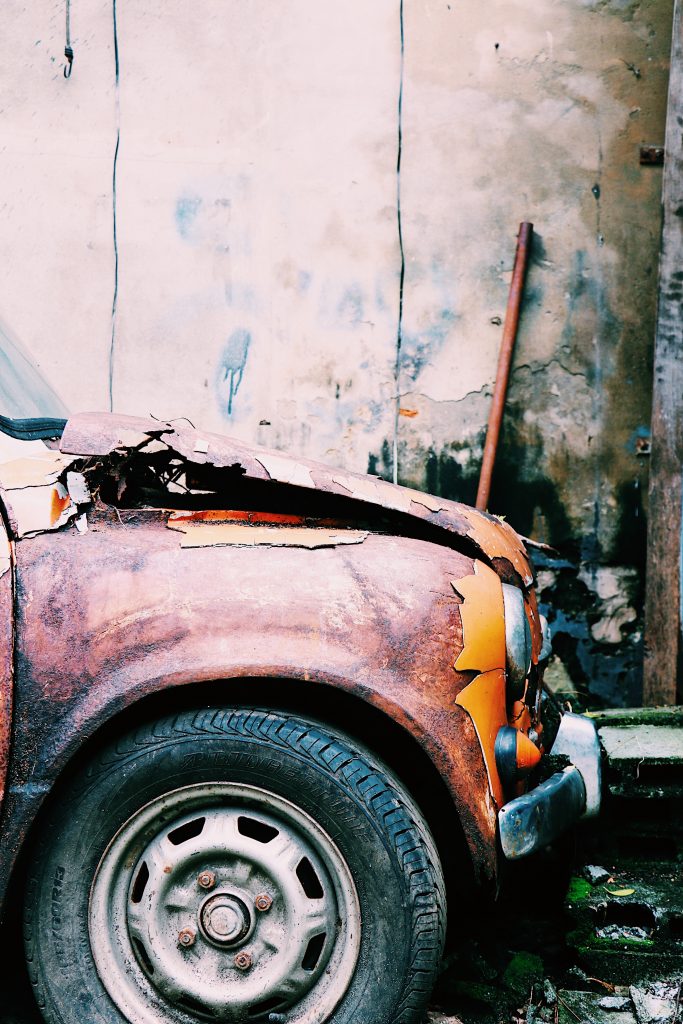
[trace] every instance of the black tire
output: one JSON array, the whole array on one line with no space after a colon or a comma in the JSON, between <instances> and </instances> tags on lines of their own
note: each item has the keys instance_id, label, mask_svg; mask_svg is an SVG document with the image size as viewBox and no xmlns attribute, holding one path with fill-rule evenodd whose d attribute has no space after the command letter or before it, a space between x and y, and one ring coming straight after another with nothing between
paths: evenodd
<instances>
[{"instance_id":1,"label":"black tire","mask_svg":"<svg viewBox=\"0 0 683 1024\"><path fill-rule=\"evenodd\" d=\"M183 713L142 727L102 751L54 800L42 824L29 867L25 912L25 944L29 972L40 1009L49 1024L124 1024L128 1019L105 990L93 960L89 929L89 893L101 859L115 834L142 806L177 788L223 781L266 789L302 809L332 837L355 882L362 918L360 947L353 977L341 1001L326 1019L334 1024L415 1024L422 1019L437 973L445 935L445 895L439 857L422 816L403 787L384 766L334 730L304 720L262 710L207 710ZM298 1020L295 1005L275 1020ZM178 1017L159 1015L160 1024Z\"/></svg>"}]
</instances>

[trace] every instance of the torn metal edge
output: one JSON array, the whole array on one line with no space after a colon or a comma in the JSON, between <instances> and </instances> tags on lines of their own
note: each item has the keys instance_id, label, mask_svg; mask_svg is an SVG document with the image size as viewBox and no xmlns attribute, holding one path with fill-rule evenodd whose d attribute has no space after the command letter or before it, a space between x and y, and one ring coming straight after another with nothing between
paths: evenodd
<instances>
[{"instance_id":1,"label":"torn metal edge","mask_svg":"<svg viewBox=\"0 0 683 1024\"><path fill-rule=\"evenodd\" d=\"M240 467L245 477L318 490L409 515L468 540L490 561L500 558L507 560L528 589L534 578L522 540L508 524L492 516L456 502L395 485L366 475L338 470L324 464L253 446L219 435L200 432L190 427L176 427L171 423L104 413L81 413L69 419L60 442L60 450L66 454L82 456L106 456L116 451L145 450L152 441L169 448L189 464L212 465L216 468Z\"/></svg>"}]
</instances>

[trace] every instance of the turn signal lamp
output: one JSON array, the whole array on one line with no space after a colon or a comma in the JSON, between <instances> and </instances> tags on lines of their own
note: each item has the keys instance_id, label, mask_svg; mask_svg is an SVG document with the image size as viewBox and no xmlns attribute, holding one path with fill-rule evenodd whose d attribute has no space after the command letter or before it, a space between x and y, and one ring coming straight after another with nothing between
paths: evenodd
<instances>
[{"instance_id":1,"label":"turn signal lamp","mask_svg":"<svg viewBox=\"0 0 683 1024\"><path fill-rule=\"evenodd\" d=\"M527 776L538 764L541 758L541 751L525 734L510 726L503 726L498 732L495 743L495 759L499 774L504 784L508 786Z\"/></svg>"}]
</instances>

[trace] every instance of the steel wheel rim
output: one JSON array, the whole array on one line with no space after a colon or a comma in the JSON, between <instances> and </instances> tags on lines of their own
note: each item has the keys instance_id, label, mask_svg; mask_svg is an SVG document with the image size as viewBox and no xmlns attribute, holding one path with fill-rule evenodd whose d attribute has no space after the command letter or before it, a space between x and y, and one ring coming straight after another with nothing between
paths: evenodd
<instances>
[{"instance_id":1,"label":"steel wheel rim","mask_svg":"<svg viewBox=\"0 0 683 1024\"><path fill-rule=\"evenodd\" d=\"M109 844L96 870L89 901L89 929L92 954L100 978L111 999L132 1024L188 1023L200 1020L267 1021L270 1013L284 1013L291 1024L319 1024L328 1019L348 988L358 960L361 918L359 900L350 870L333 840L308 814L284 798L260 787L228 783L212 783L183 787L155 799L132 815Z\"/></svg>"}]
</instances>

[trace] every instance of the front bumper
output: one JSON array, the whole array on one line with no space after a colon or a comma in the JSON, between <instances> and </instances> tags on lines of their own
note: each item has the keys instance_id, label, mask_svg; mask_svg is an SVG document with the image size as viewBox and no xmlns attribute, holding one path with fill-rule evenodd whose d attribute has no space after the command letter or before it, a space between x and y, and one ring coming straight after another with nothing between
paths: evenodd
<instances>
[{"instance_id":1,"label":"front bumper","mask_svg":"<svg viewBox=\"0 0 683 1024\"><path fill-rule=\"evenodd\" d=\"M566 713L563 717L551 753L569 756L572 764L529 792L508 802L499 811L498 820L502 850L507 859L517 859L527 856L548 845L579 820L596 816L600 810L601 790L601 769L600 750L597 732L592 722L582 716Z\"/></svg>"}]
</instances>

